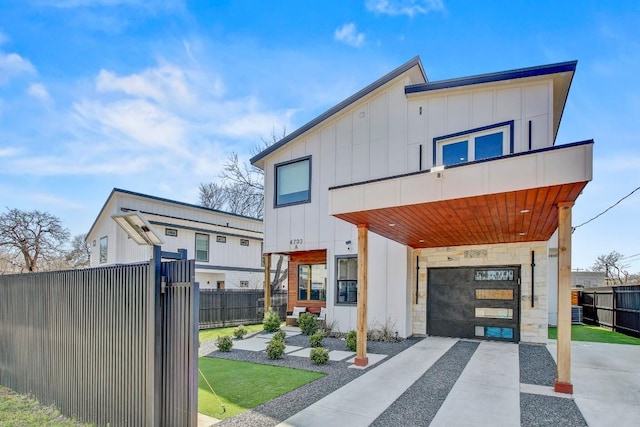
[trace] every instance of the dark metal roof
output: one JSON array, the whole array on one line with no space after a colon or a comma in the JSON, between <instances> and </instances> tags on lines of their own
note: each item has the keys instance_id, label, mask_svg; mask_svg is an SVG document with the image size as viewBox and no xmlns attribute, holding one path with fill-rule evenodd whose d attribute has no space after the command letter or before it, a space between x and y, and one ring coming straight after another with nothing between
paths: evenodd
<instances>
[{"instance_id":1,"label":"dark metal roof","mask_svg":"<svg viewBox=\"0 0 640 427\"><path fill-rule=\"evenodd\" d=\"M409 61L372 83L328 110L319 116L304 125L282 139L251 158L250 162L254 164L266 156L282 147L289 142L351 104L387 83L417 65L426 81L427 79L425 73L418 55Z\"/></svg>"},{"instance_id":2,"label":"dark metal roof","mask_svg":"<svg viewBox=\"0 0 640 427\"><path fill-rule=\"evenodd\" d=\"M545 65L500 72L484 74L467 77L459 78L410 85L405 88L405 94L414 93L471 85L509 80L553 74L564 72L575 72L577 61L567 62Z\"/></svg>"}]
</instances>

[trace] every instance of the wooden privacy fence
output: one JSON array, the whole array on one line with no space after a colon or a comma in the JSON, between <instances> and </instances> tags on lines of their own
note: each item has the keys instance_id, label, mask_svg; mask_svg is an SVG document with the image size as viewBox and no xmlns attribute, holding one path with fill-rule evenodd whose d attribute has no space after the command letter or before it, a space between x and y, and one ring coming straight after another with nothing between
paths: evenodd
<instances>
[{"instance_id":1,"label":"wooden privacy fence","mask_svg":"<svg viewBox=\"0 0 640 427\"><path fill-rule=\"evenodd\" d=\"M640 286L618 286L612 287L588 288L581 290L581 304L583 308L583 322L603 326L622 333L633 336L640 337Z\"/></svg>"},{"instance_id":2,"label":"wooden privacy fence","mask_svg":"<svg viewBox=\"0 0 640 427\"><path fill-rule=\"evenodd\" d=\"M177 261L106 267L81 270L0 276L0 383L19 392L32 394L44 404L57 406L63 414L100 426L195 426L197 422L197 317L198 286L193 282L194 261Z\"/></svg>"},{"instance_id":3,"label":"wooden privacy fence","mask_svg":"<svg viewBox=\"0 0 640 427\"><path fill-rule=\"evenodd\" d=\"M234 290L200 289L199 316L199 325L201 329L262 322L264 315L264 290ZM272 294L271 301L272 309L280 315L281 319L286 319L287 297L287 291L276 291Z\"/></svg>"}]
</instances>

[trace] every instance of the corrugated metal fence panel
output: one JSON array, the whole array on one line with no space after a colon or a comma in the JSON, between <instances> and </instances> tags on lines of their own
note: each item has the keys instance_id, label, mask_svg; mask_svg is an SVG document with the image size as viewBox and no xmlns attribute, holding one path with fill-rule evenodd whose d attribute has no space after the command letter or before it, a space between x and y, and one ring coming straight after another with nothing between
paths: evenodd
<instances>
[{"instance_id":1,"label":"corrugated metal fence panel","mask_svg":"<svg viewBox=\"0 0 640 427\"><path fill-rule=\"evenodd\" d=\"M197 325L198 289L193 284L194 261L179 261L162 264L161 272L169 281L165 292L160 299L160 334L155 329L155 286L150 285L151 271L148 263L59 272L34 273L19 275L0 275L0 383L22 393L30 393L43 403L58 406L63 414L101 426L195 426L197 422ZM156 335L163 342L157 358ZM158 372L161 378L155 378L153 372Z\"/></svg>"},{"instance_id":2,"label":"corrugated metal fence panel","mask_svg":"<svg viewBox=\"0 0 640 427\"><path fill-rule=\"evenodd\" d=\"M162 426L182 427L195 426L197 422L197 404L198 382L197 374L198 332L198 301L199 290L193 279L195 266L194 261L179 261L162 264L162 275L166 285L164 289L163 300L162 346L164 350L163 354L162 373L163 380L162 389Z\"/></svg>"},{"instance_id":3,"label":"corrugated metal fence panel","mask_svg":"<svg viewBox=\"0 0 640 427\"><path fill-rule=\"evenodd\" d=\"M31 393L43 403L56 405L63 413L97 425L130 426L146 425L148 420L145 411L147 392L144 366L149 362L145 343L148 338L144 320L147 315L148 265L134 265L59 272L34 273L21 275L0 276L0 383L22 393Z\"/></svg>"},{"instance_id":4,"label":"corrugated metal fence panel","mask_svg":"<svg viewBox=\"0 0 640 427\"><path fill-rule=\"evenodd\" d=\"M264 290L230 290L200 289L199 316L199 328L208 328L224 326L232 326L262 322L264 313ZM287 293L278 291L273 293L271 303L272 309L278 313L283 320L286 316Z\"/></svg>"}]
</instances>

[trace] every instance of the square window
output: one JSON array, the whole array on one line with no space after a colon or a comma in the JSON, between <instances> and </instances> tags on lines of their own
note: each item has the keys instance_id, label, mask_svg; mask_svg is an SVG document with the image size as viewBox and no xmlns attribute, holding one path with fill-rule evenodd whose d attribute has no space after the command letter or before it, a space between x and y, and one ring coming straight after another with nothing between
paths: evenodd
<instances>
[{"instance_id":1,"label":"square window","mask_svg":"<svg viewBox=\"0 0 640 427\"><path fill-rule=\"evenodd\" d=\"M249 239L240 239L240 245L243 246L249 246Z\"/></svg>"},{"instance_id":2,"label":"square window","mask_svg":"<svg viewBox=\"0 0 640 427\"><path fill-rule=\"evenodd\" d=\"M177 229L169 228L165 228L165 235L168 236L173 237L177 237L178 233L178 231Z\"/></svg>"},{"instance_id":3,"label":"square window","mask_svg":"<svg viewBox=\"0 0 640 427\"><path fill-rule=\"evenodd\" d=\"M443 165L450 165L467 162L469 158L468 151L468 140L458 142L446 144L442 146L442 151Z\"/></svg>"},{"instance_id":4,"label":"square window","mask_svg":"<svg viewBox=\"0 0 640 427\"><path fill-rule=\"evenodd\" d=\"M503 153L503 132L479 136L475 138L475 148L474 159L477 160L494 157L500 157Z\"/></svg>"},{"instance_id":5,"label":"square window","mask_svg":"<svg viewBox=\"0 0 640 427\"><path fill-rule=\"evenodd\" d=\"M275 207L310 202L311 157L275 165Z\"/></svg>"},{"instance_id":6,"label":"square window","mask_svg":"<svg viewBox=\"0 0 640 427\"><path fill-rule=\"evenodd\" d=\"M219 243L226 243L226 236L216 236L216 242Z\"/></svg>"},{"instance_id":7,"label":"square window","mask_svg":"<svg viewBox=\"0 0 640 427\"><path fill-rule=\"evenodd\" d=\"M339 257L337 260L337 276L336 304L357 304L357 257Z\"/></svg>"},{"instance_id":8,"label":"square window","mask_svg":"<svg viewBox=\"0 0 640 427\"><path fill-rule=\"evenodd\" d=\"M203 261L207 262L209 259L209 235L196 233L195 238L195 243L196 261Z\"/></svg>"}]
</instances>

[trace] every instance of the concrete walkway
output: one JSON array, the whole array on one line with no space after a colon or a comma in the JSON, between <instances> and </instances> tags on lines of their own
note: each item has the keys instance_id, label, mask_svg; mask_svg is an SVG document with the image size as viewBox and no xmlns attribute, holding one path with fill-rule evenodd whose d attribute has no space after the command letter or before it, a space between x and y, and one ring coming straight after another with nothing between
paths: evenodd
<instances>
[{"instance_id":1,"label":"concrete walkway","mask_svg":"<svg viewBox=\"0 0 640 427\"><path fill-rule=\"evenodd\" d=\"M543 399L554 399L569 403L573 399L590 427L636 426L640 417L640 346L585 343L572 343L574 395L558 394L549 386L520 384L519 348L517 344L490 342L481 342L437 411L429 426L475 426L479 425L516 426L521 425L521 409L521 396L538 396ZM358 378L281 423L281 427L332 426L366 427L372 424L443 355L460 340L452 338L428 337L391 359L373 368ZM555 359L556 349L555 341L551 341L547 348ZM534 406L534 411L545 412L545 400ZM398 415L397 425L403 425L402 415ZM535 425L548 425L541 421Z\"/></svg>"}]
</instances>

